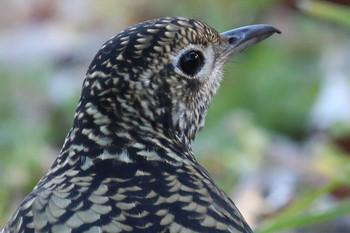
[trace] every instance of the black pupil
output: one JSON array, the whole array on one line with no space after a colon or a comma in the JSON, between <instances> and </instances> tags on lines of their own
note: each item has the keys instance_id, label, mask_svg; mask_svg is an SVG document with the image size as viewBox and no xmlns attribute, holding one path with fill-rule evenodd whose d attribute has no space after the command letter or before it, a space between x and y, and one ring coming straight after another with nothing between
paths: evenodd
<instances>
[{"instance_id":1,"label":"black pupil","mask_svg":"<svg viewBox=\"0 0 350 233\"><path fill-rule=\"evenodd\" d=\"M198 51L191 50L182 55L179 62L180 67L184 73L191 76L195 74L199 71L203 64L204 59L202 53Z\"/></svg>"}]
</instances>

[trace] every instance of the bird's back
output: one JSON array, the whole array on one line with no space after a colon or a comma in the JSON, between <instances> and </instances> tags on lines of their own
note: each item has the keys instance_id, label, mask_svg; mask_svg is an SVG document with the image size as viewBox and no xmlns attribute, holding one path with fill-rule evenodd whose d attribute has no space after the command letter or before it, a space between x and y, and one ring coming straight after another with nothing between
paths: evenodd
<instances>
[{"instance_id":1,"label":"bird's back","mask_svg":"<svg viewBox=\"0 0 350 233\"><path fill-rule=\"evenodd\" d=\"M206 171L194 160L190 158L192 152L188 151L180 155L165 146L160 149L153 145L153 151L134 147L120 155L121 160L114 160L108 155L102 154L93 161L83 161L83 169L54 170L48 173L12 216L4 232L252 232L231 200L214 183ZM140 143L135 146L140 147Z\"/></svg>"}]
</instances>

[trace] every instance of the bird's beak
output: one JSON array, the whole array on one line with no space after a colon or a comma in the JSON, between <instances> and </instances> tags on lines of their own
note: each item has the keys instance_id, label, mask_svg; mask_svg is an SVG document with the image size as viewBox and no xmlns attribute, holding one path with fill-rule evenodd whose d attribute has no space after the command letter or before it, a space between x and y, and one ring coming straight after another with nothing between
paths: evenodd
<instances>
[{"instance_id":1,"label":"bird's beak","mask_svg":"<svg viewBox=\"0 0 350 233\"><path fill-rule=\"evenodd\" d=\"M275 33L281 33L281 31L273 26L264 24L259 24L257 25L252 25L239 28L228 31L221 33L221 36L227 39L228 43L228 47L224 49L226 50L223 52L230 56L240 53L246 49L259 42L267 38Z\"/></svg>"}]
</instances>

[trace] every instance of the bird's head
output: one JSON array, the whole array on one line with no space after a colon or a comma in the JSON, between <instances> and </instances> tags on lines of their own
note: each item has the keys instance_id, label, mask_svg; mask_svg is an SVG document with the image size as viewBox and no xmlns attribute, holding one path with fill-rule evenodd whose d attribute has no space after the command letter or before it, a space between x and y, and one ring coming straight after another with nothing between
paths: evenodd
<instances>
[{"instance_id":1,"label":"bird's head","mask_svg":"<svg viewBox=\"0 0 350 233\"><path fill-rule=\"evenodd\" d=\"M90 66L83 87L82 95L76 116L76 123L84 127L98 126L103 134L112 133L116 130L135 130L140 133L145 132L162 134L168 137L175 136L185 137L189 140L193 139L197 131L203 126L208 107L213 96L219 87L222 76L223 65L234 55L239 53L245 49L279 31L274 27L267 25L254 25L228 31L221 34L203 22L188 18L178 17L168 17L147 21L128 28L106 42L97 54Z\"/></svg>"}]
</instances>

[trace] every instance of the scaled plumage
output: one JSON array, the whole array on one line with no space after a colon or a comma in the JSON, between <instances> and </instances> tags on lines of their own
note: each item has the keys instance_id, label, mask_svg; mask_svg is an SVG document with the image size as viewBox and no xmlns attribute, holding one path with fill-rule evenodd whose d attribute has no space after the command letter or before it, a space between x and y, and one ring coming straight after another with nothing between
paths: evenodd
<instances>
[{"instance_id":1,"label":"scaled plumage","mask_svg":"<svg viewBox=\"0 0 350 233\"><path fill-rule=\"evenodd\" d=\"M3 232L204 232L252 232L234 204L222 190L217 187L205 169L198 164L191 150L190 143L194 138L195 134L203 125L208 106L221 81L223 64L233 55L277 32L272 26L262 25L241 28L220 34L208 25L196 20L180 17L169 17L148 21L132 26L109 40L104 44L90 65L83 86L82 93L74 119L74 123L54 164L13 214L4 228Z\"/></svg>"}]
</instances>

